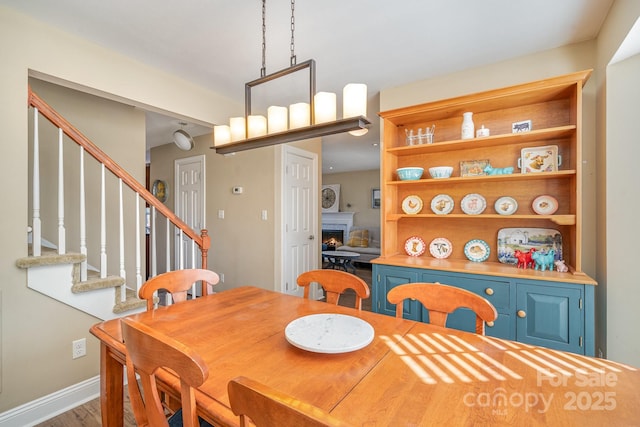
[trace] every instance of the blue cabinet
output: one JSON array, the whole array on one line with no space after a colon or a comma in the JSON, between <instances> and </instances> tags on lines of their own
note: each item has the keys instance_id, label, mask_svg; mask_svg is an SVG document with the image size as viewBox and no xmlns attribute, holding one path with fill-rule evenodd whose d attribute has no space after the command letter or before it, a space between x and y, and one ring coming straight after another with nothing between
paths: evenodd
<instances>
[{"instance_id":1,"label":"blue cabinet","mask_svg":"<svg viewBox=\"0 0 640 427\"><path fill-rule=\"evenodd\" d=\"M395 306L389 303L386 298L387 291L403 283L434 282L460 287L482 296L491 302L498 312L498 318L493 325L486 328L486 335L592 356L595 351L594 344L593 285L557 282L455 272L378 264L373 264L373 285L372 294L374 311L395 316ZM447 327L473 332L475 315L469 309L460 308L450 315L447 320ZM418 301L405 301L405 318L428 322L428 313Z\"/></svg>"}]
</instances>

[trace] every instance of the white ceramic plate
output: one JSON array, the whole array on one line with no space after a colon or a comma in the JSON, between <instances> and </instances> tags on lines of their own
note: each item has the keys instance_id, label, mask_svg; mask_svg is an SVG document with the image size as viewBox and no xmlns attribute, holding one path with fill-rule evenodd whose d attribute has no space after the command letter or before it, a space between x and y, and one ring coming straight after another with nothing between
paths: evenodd
<instances>
[{"instance_id":1,"label":"white ceramic plate","mask_svg":"<svg viewBox=\"0 0 640 427\"><path fill-rule=\"evenodd\" d=\"M484 240L475 239L466 243L464 249L464 253L467 258L471 261L476 262L482 262L489 258L490 252L490 247Z\"/></svg>"},{"instance_id":2,"label":"white ceramic plate","mask_svg":"<svg viewBox=\"0 0 640 427\"><path fill-rule=\"evenodd\" d=\"M422 210L423 206L423 202L421 198L416 195L410 195L405 198L402 203L402 210L407 214L418 214Z\"/></svg>"},{"instance_id":3,"label":"white ceramic plate","mask_svg":"<svg viewBox=\"0 0 640 427\"><path fill-rule=\"evenodd\" d=\"M441 238L436 238L432 240L429 246L429 250L432 256L439 259L443 259L447 258L451 255L452 251L452 243L448 239L439 237Z\"/></svg>"},{"instance_id":4,"label":"white ceramic plate","mask_svg":"<svg viewBox=\"0 0 640 427\"><path fill-rule=\"evenodd\" d=\"M553 197L549 195L542 195L535 198L532 204L532 208L534 212L540 215L552 215L557 211L558 207L558 201Z\"/></svg>"},{"instance_id":5,"label":"white ceramic plate","mask_svg":"<svg viewBox=\"0 0 640 427\"><path fill-rule=\"evenodd\" d=\"M512 215L517 211L518 207L517 201L511 197L505 196L500 198L495 202L494 207L496 212L501 215Z\"/></svg>"},{"instance_id":6,"label":"white ceramic plate","mask_svg":"<svg viewBox=\"0 0 640 427\"><path fill-rule=\"evenodd\" d=\"M422 238L414 236L407 239L405 243L405 250L408 255L413 256L421 256L426 250L426 244Z\"/></svg>"},{"instance_id":7,"label":"white ceramic plate","mask_svg":"<svg viewBox=\"0 0 640 427\"><path fill-rule=\"evenodd\" d=\"M298 318L289 323L285 329L285 337L289 343L301 349L318 353L345 353L360 349L371 343L374 337L374 329L368 322L356 317L340 314L328 313L326 314L314 314Z\"/></svg>"},{"instance_id":8,"label":"white ceramic plate","mask_svg":"<svg viewBox=\"0 0 640 427\"><path fill-rule=\"evenodd\" d=\"M454 201L449 195L443 194L439 194L434 197L431 202L431 209L435 214L444 215L449 214L453 210L454 206Z\"/></svg>"},{"instance_id":9,"label":"white ceramic plate","mask_svg":"<svg viewBox=\"0 0 640 427\"><path fill-rule=\"evenodd\" d=\"M462 199L461 204L461 208L464 213L470 215L476 215L480 214L485 210L486 206L486 200L482 195L473 193L472 194L468 194Z\"/></svg>"}]
</instances>

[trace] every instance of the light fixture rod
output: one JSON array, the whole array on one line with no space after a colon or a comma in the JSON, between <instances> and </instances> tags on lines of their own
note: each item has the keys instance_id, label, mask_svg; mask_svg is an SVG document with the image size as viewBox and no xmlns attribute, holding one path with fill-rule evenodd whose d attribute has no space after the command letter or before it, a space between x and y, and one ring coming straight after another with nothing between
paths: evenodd
<instances>
[{"instance_id":1,"label":"light fixture rod","mask_svg":"<svg viewBox=\"0 0 640 427\"><path fill-rule=\"evenodd\" d=\"M253 87L308 68L309 70L309 93L310 115L310 123L315 123L314 102L314 95L316 91L316 83L315 60L310 59L299 64L296 64L252 81L245 84L245 120L252 114L251 103L251 88Z\"/></svg>"},{"instance_id":2,"label":"light fixture rod","mask_svg":"<svg viewBox=\"0 0 640 427\"><path fill-rule=\"evenodd\" d=\"M329 135L367 128L371 123L365 116L358 116L339 120L332 122L323 123L276 133L235 142L218 147L213 147L217 154L227 154L252 149L284 143Z\"/></svg>"}]
</instances>

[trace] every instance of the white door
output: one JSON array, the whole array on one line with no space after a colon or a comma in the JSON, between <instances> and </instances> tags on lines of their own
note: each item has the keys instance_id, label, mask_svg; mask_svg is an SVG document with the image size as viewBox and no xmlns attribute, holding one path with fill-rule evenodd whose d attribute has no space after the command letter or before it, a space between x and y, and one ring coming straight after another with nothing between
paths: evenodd
<instances>
[{"instance_id":1,"label":"white door","mask_svg":"<svg viewBox=\"0 0 640 427\"><path fill-rule=\"evenodd\" d=\"M296 280L299 274L309 270L317 268L318 246L318 240L316 235L318 228L318 189L317 174L318 162L316 154L292 147L286 146L283 151L284 155L283 206L283 235L283 283L282 292L287 294L303 296L303 289L297 286ZM317 293L312 290L311 296L315 297Z\"/></svg>"},{"instance_id":2,"label":"white door","mask_svg":"<svg viewBox=\"0 0 640 427\"><path fill-rule=\"evenodd\" d=\"M205 221L205 155L175 160L175 175L175 214L197 233L206 228ZM191 239L184 236L181 240L176 235L175 258L174 269L191 268L201 268L201 254L193 244Z\"/></svg>"}]
</instances>

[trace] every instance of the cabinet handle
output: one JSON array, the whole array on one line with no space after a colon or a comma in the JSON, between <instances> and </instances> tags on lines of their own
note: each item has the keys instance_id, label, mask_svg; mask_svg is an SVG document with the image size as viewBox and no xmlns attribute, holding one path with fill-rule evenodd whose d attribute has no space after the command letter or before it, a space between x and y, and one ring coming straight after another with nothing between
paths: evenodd
<instances>
[{"instance_id":1,"label":"cabinet handle","mask_svg":"<svg viewBox=\"0 0 640 427\"><path fill-rule=\"evenodd\" d=\"M486 326L488 327L492 327L494 326L494 322L492 321L488 321L490 322L486 322Z\"/></svg>"},{"instance_id":2,"label":"cabinet handle","mask_svg":"<svg viewBox=\"0 0 640 427\"><path fill-rule=\"evenodd\" d=\"M485 294L489 295L490 296L494 294L494 290L491 288L486 288L485 290Z\"/></svg>"},{"instance_id":3,"label":"cabinet handle","mask_svg":"<svg viewBox=\"0 0 640 427\"><path fill-rule=\"evenodd\" d=\"M518 310L517 312L517 316L521 318L525 318L526 316L526 312L523 310Z\"/></svg>"}]
</instances>

